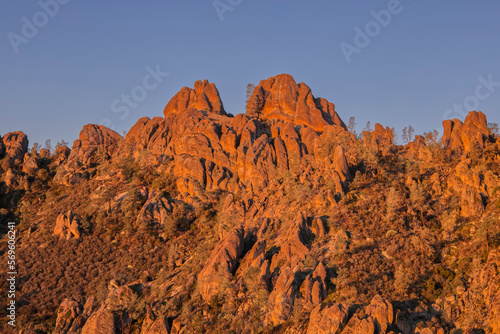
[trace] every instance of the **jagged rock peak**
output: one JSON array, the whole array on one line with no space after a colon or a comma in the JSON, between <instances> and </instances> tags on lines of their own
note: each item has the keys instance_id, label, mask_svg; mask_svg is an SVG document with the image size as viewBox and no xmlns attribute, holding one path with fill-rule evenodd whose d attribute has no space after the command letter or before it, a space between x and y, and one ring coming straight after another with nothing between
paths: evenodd
<instances>
[{"instance_id":1,"label":"jagged rock peak","mask_svg":"<svg viewBox=\"0 0 500 334\"><path fill-rule=\"evenodd\" d=\"M444 131L442 139L444 146L452 150L463 150L468 153L472 148L475 145L482 149L490 134L486 116L480 111L470 111L463 123L460 119L447 120L443 121L443 125Z\"/></svg>"},{"instance_id":2,"label":"jagged rock peak","mask_svg":"<svg viewBox=\"0 0 500 334\"><path fill-rule=\"evenodd\" d=\"M247 104L247 114L251 116L259 116L265 119L275 119L292 122L295 125L305 125L310 127L317 131L323 131L325 126L330 125L337 125L345 127L343 122L335 111L335 105L323 98L315 98L312 94L311 89L304 83L297 84L292 76L288 74L281 74L261 81L254 91Z\"/></svg>"},{"instance_id":3,"label":"jagged rock peak","mask_svg":"<svg viewBox=\"0 0 500 334\"><path fill-rule=\"evenodd\" d=\"M222 115L226 115L219 93L215 85L207 80L203 81L199 80L194 83L194 89L186 87L184 87L169 101L164 110L165 117L171 114L178 114L178 113L192 108L205 111L211 112Z\"/></svg>"},{"instance_id":4,"label":"jagged rock peak","mask_svg":"<svg viewBox=\"0 0 500 334\"><path fill-rule=\"evenodd\" d=\"M22 160L24 156L28 149L28 139L27 135L20 131L16 131L14 132L10 132L6 134L2 137L0 135L0 159L6 155L13 159L18 160Z\"/></svg>"}]
</instances>

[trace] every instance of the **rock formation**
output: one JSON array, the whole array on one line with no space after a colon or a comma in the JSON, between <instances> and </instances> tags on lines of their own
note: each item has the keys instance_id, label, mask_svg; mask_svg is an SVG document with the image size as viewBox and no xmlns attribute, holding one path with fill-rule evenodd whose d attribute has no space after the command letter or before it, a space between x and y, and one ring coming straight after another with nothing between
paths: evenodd
<instances>
[{"instance_id":1,"label":"rock formation","mask_svg":"<svg viewBox=\"0 0 500 334\"><path fill-rule=\"evenodd\" d=\"M177 114L192 108L197 110L206 111L222 115L226 115L219 93L214 84L205 80L203 81L196 81L194 85L194 89L184 87L169 101L164 110L165 117L172 114Z\"/></svg>"},{"instance_id":2,"label":"rock formation","mask_svg":"<svg viewBox=\"0 0 500 334\"><path fill-rule=\"evenodd\" d=\"M11 132L4 135L2 139L2 144L0 144L0 158L3 157L2 152L3 151L5 155L9 157L14 160L18 160L22 161L26 152L28 148L28 140L27 135L20 131Z\"/></svg>"},{"instance_id":3,"label":"rock formation","mask_svg":"<svg viewBox=\"0 0 500 334\"><path fill-rule=\"evenodd\" d=\"M79 223L81 218L77 215L70 211L66 214L62 214L58 216L54 230L54 235L64 238L69 239L73 238L78 239L81 237L81 233Z\"/></svg>"},{"instance_id":4,"label":"rock formation","mask_svg":"<svg viewBox=\"0 0 500 334\"><path fill-rule=\"evenodd\" d=\"M489 139L490 133L487 122L486 117L482 112L472 111L466 116L465 123L457 119L443 121L443 125L444 131L442 139L444 145L453 151L459 149L469 153L475 145L480 148L483 148L485 142Z\"/></svg>"},{"instance_id":5,"label":"rock formation","mask_svg":"<svg viewBox=\"0 0 500 334\"><path fill-rule=\"evenodd\" d=\"M207 263L201 272L199 276L200 292L205 301L209 302L214 295L221 291L220 287L225 279L229 279L233 274L244 247L244 232L241 228L229 233L218 245L212 252Z\"/></svg>"},{"instance_id":6,"label":"rock formation","mask_svg":"<svg viewBox=\"0 0 500 334\"><path fill-rule=\"evenodd\" d=\"M262 81L256 86L252 95L249 100L249 107L248 114L252 116L259 116L265 119L274 119L289 122L295 125L306 125L316 131L323 131L326 125L332 125L345 126L340 118L335 111L335 105L322 98L315 98L312 94L311 89L304 83L297 84L291 75L285 74L281 74Z\"/></svg>"},{"instance_id":7,"label":"rock formation","mask_svg":"<svg viewBox=\"0 0 500 334\"><path fill-rule=\"evenodd\" d=\"M427 333L499 331L499 275L500 141L489 131L484 113L471 112L464 121L446 121L442 147L434 136L418 136L408 145L394 145L392 130L379 124L360 138L347 131L332 102L314 97L309 87L284 74L262 80L251 96L246 114L227 115L215 85L197 80L193 89L184 87L166 105L163 117L141 117L123 139L118 133L99 125L85 125L72 148L58 147L53 155L46 151L27 153L27 136L17 131L0 138L0 219L5 239L9 221L18 219L16 253L19 257L19 324L21 330L60 333L221 333L225 332L260 333ZM0 251L7 262L8 251Z\"/></svg>"}]
</instances>

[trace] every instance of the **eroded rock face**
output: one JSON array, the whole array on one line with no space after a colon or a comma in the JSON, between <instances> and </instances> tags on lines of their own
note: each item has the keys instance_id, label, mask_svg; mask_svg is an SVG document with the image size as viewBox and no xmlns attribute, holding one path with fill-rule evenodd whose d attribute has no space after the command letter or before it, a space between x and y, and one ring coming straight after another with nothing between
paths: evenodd
<instances>
[{"instance_id":1,"label":"eroded rock face","mask_svg":"<svg viewBox=\"0 0 500 334\"><path fill-rule=\"evenodd\" d=\"M291 122L295 125L305 125L310 127L316 131L322 131L326 125L334 125L344 126L336 112L334 104L320 98L315 98L312 94L311 89L304 83L297 84L291 75L285 74L281 74L261 81L255 89L249 100L249 115L254 116L260 115L263 119L274 119Z\"/></svg>"},{"instance_id":2,"label":"eroded rock face","mask_svg":"<svg viewBox=\"0 0 500 334\"><path fill-rule=\"evenodd\" d=\"M199 110L211 112L222 115L226 115L224 108L217 89L214 84L206 80L202 81L196 81L194 85L194 89L184 87L169 101L164 110L165 117L172 114L177 114L191 108Z\"/></svg>"},{"instance_id":3,"label":"eroded rock face","mask_svg":"<svg viewBox=\"0 0 500 334\"><path fill-rule=\"evenodd\" d=\"M81 233L80 229L79 222L81 218L77 215L70 211L66 214L62 214L58 216L54 230L54 235L64 238L69 239L74 238L78 239L81 237Z\"/></svg>"},{"instance_id":4,"label":"eroded rock face","mask_svg":"<svg viewBox=\"0 0 500 334\"><path fill-rule=\"evenodd\" d=\"M370 305L366 307L366 313L375 320L376 327L377 327L380 333L386 333L388 326L394 323L394 312L393 307L391 303L383 299L380 295L376 295L376 296L372 298Z\"/></svg>"},{"instance_id":5,"label":"eroded rock face","mask_svg":"<svg viewBox=\"0 0 500 334\"><path fill-rule=\"evenodd\" d=\"M322 263L319 263L317 267L314 272L307 276L303 282L300 287L300 292L303 298L305 303L303 306L305 309L309 310L316 306L320 304L326 296L326 282L327 274L326 269Z\"/></svg>"},{"instance_id":6,"label":"eroded rock face","mask_svg":"<svg viewBox=\"0 0 500 334\"><path fill-rule=\"evenodd\" d=\"M20 131L11 132L4 135L2 139L2 144L0 144L0 153L2 152L3 151L5 155L10 157L14 160L22 161L24 156L27 151L28 147L28 140L27 135ZM0 154L1 158L2 154Z\"/></svg>"},{"instance_id":7,"label":"eroded rock face","mask_svg":"<svg viewBox=\"0 0 500 334\"><path fill-rule=\"evenodd\" d=\"M392 146L393 142L394 135L392 131L389 127L384 127L380 124L376 122L375 129L371 132L363 131L363 141L366 145L374 147L383 152L387 153L390 147Z\"/></svg>"},{"instance_id":8,"label":"eroded rock face","mask_svg":"<svg viewBox=\"0 0 500 334\"><path fill-rule=\"evenodd\" d=\"M442 139L444 146L452 150L462 150L465 152L470 152L473 147L483 148L485 143L488 139L490 134L486 117L481 111L471 111L466 117L464 122L458 119L443 121L444 132Z\"/></svg>"},{"instance_id":9,"label":"eroded rock face","mask_svg":"<svg viewBox=\"0 0 500 334\"><path fill-rule=\"evenodd\" d=\"M89 124L84 126L79 136L79 139L75 140L71 151L66 161L65 156L70 152L66 149L62 149L58 152L56 152L57 156L56 161L60 164L54 178L54 182L70 186L80 183L88 178L87 170L98 163L110 158L117 150L119 143L124 139L118 133L102 125Z\"/></svg>"},{"instance_id":10,"label":"eroded rock face","mask_svg":"<svg viewBox=\"0 0 500 334\"><path fill-rule=\"evenodd\" d=\"M279 275L274 288L269 297L269 307L270 309L268 315L269 319L268 322L276 326L288 320L293 309L293 304L298 292L297 272L297 268L292 269L287 266L281 268Z\"/></svg>"},{"instance_id":11,"label":"eroded rock face","mask_svg":"<svg viewBox=\"0 0 500 334\"><path fill-rule=\"evenodd\" d=\"M74 142L69 159L77 158L84 164L88 164L93 162L93 154L97 153L98 149L102 151L102 154L106 154L110 156L117 150L118 143L124 138L116 132L102 125L89 124L84 126L79 135L79 139Z\"/></svg>"},{"instance_id":12,"label":"eroded rock face","mask_svg":"<svg viewBox=\"0 0 500 334\"><path fill-rule=\"evenodd\" d=\"M324 334L335 333L346 323L348 316L348 310L341 304L336 304L324 308L320 305L316 306L311 313L309 322L307 330L307 334Z\"/></svg>"},{"instance_id":13,"label":"eroded rock face","mask_svg":"<svg viewBox=\"0 0 500 334\"><path fill-rule=\"evenodd\" d=\"M60 305L57 311L57 316L56 323L54 331L54 334L65 334L70 332L71 327L73 324L75 319L82 313L83 309L79 302L72 298L66 298Z\"/></svg>"},{"instance_id":14,"label":"eroded rock face","mask_svg":"<svg viewBox=\"0 0 500 334\"><path fill-rule=\"evenodd\" d=\"M106 305L103 305L89 317L82 329L81 334L114 334L125 333L129 331L131 324L131 320L129 316L126 312L122 311L112 311L108 309Z\"/></svg>"},{"instance_id":15,"label":"eroded rock face","mask_svg":"<svg viewBox=\"0 0 500 334\"><path fill-rule=\"evenodd\" d=\"M171 214L173 207L169 200L163 196L164 195L157 191L152 191L149 195L148 199L140 211L137 218L138 223L147 222L153 222L160 225L164 225L169 215Z\"/></svg>"},{"instance_id":16,"label":"eroded rock face","mask_svg":"<svg viewBox=\"0 0 500 334\"><path fill-rule=\"evenodd\" d=\"M158 317L150 310L148 310L145 318L142 325L141 330L141 334L170 334L171 329L166 317Z\"/></svg>"},{"instance_id":17,"label":"eroded rock face","mask_svg":"<svg viewBox=\"0 0 500 334\"><path fill-rule=\"evenodd\" d=\"M22 170L27 174L31 176L33 176L37 171L39 167L37 158L28 154L25 154L23 164Z\"/></svg>"},{"instance_id":18,"label":"eroded rock face","mask_svg":"<svg viewBox=\"0 0 500 334\"><path fill-rule=\"evenodd\" d=\"M427 146L424 137L420 135L416 135L414 140L412 142L408 143L406 147L408 151L408 153L421 160L426 161L431 161L432 157L432 153L431 152Z\"/></svg>"},{"instance_id":19,"label":"eroded rock face","mask_svg":"<svg viewBox=\"0 0 500 334\"><path fill-rule=\"evenodd\" d=\"M126 142L138 151L146 150L156 157L158 167L165 156L174 160L174 172L177 182L177 187L182 196L200 196L200 191L209 190L219 190L237 192L244 188L256 193L268 186L273 177L271 171L276 170L283 174L290 168L299 166L304 156L315 154L316 147L321 140L319 130L338 135L347 132L343 123L334 110L334 105L323 99L314 98L305 84L296 84L290 75L281 75L262 81L254 94L254 100L262 92L263 101L255 115L250 112L246 115L240 114L235 117L227 117L215 87L207 82L196 82L195 89L183 88L165 107L165 118L156 117L151 119L146 117L139 119L126 136ZM335 166L328 166L340 171L331 174L338 186L337 192L342 194L342 183L348 174L342 152L338 151ZM327 156L315 159L327 161ZM253 117L258 114L262 114L261 118Z\"/></svg>"},{"instance_id":20,"label":"eroded rock face","mask_svg":"<svg viewBox=\"0 0 500 334\"><path fill-rule=\"evenodd\" d=\"M199 281L200 293L205 301L209 302L213 296L220 292L221 292L220 286L222 281L226 278L230 278L233 274L244 247L244 230L240 228L228 233L225 237L212 252L207 263L200 273L198 281Z\"/></svg>"}]
</instances>

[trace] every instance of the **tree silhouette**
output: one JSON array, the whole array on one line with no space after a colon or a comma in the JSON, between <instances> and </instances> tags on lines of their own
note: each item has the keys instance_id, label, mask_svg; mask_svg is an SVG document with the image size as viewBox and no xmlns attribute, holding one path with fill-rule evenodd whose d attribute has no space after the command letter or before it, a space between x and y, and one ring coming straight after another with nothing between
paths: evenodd
<instances>
[{"instance_id":1,"label":"tree silhouette","mask_svg":"<svg viewBox=\"0 0 500 334\"><path fill-rule=\"evenodd\" d=\"M348 125L348 130L351 134L356 135L355 126L356 126L355 117L350 117Z\"/></svg>"},{"instance_id":2,"label":"tree silhouette","mask_svg":"<svg viewBox=\"0 0 500 334\"><path fill-rule=\"evenodd\" d=\"M250 98L251 97L253 92L255 88L255 85L250 83L247 85L246 94L246 103L248 103Z\"/></svg>"},{"instance_id":3,"label":"tree silhouette","mask_svg":"<svg viewBox=\"0 0 500 334\"><path fill-rule=\"evenodd\" d=\"M412 141L413 141L414 128L410 125L408 127L404 127L403 130L402 138L405 143L406 144L407 144Z\"/></svg>"},{"instance_id":4,"label":"tree silhouette","mask_svg":"<svg viewBox=\"0 0 500 334\"><path fill-rule=\"evenodd\" d=\"M366 125L363 131L370 132L372 132L373 131L371 127L371 123L369 120L366 124Z\"/></svg>"}]
</instances>

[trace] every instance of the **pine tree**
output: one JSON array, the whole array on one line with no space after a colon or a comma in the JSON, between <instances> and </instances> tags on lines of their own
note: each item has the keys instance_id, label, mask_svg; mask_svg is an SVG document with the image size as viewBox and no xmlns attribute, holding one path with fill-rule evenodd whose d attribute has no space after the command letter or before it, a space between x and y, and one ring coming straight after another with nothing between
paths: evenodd
<instances>
[{"instance_id":1,"label":"pine tree","mask_svg":"<svg viewBox=\"0 0 500 334\"><path fill-rule=\"evenodd\" d=\"M356 127L355 117L350 117L348 125L348 131L355 136L356 136L355 126Z\"/></svg>"}]
</instances>

